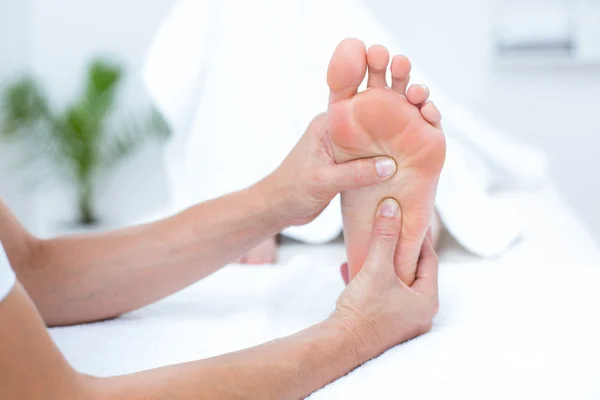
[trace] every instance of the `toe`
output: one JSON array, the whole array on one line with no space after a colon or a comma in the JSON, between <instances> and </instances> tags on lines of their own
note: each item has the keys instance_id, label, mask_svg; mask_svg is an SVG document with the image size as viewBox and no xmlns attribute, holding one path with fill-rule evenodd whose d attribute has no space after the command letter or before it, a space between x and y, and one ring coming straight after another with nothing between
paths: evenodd
<instances>
[{"instance_id":1,"label":"toe","mask_svg":"<svg viewBox=\"0 0 600 400\"><path fill-rule=\"evenodd\" d=\"M406 56L400 55L396 55L393 59L391 64L392 84L392 89L404 95L406 92L410 78L410 74L412 66L410 60Z\"/></svg>"},{"instance_id":2,"label":"toe","mask_svg":"<svg viewBox=\"0 0 600 400\"><path fill-rule=\"evenodd\" d=\"M436 106L431 102L427 102L422 106L420 110L423 118L436 128L441 129L441 121L442 117L440 112Z\"/></svg>"},{"instance_id":3,"label":"toe","mask_svg":"<svg viewBox=\"0 0 600 400\"><path fill-rule=\"evenodd\" d=\"M327 81L330 88L330 103L333 103L350 98L356 94L360 85L364 79L366 73L367 65L366 48L364 43L357 39L345 39L336 48L330 62L327 77Z\"/></svg>"},{"instance_id":4,"label":"toe","mask_svg":"<svg viewBox=\"0 0 600 400\"><path fill-rule=\"evenodd\" d=\"M430 91L428 87L424 85L411 85L407 91L406 96L410 103L414 105L419 106L423 104L428 100L430 95Z\"/></svg>"},{"instance_id":5,"label":"toe","mask_svg":"<svg viewBox=\"0 0 600 400\"><path fill-rule=\"evenodd\" d=\"M413 85L406 91L406 96L409 102L414 105L419 107L422 115L430 124L437 128L441 128L441 114L437 108L433 103L428 101L430 94L429 88L425 85Z\"/></svg>"},{"instance_id":6,"label":"toe","mask_svg":"<svg viewBox=\"0 0 600 400\"><path fill-rule=\"evenodd\" d=\"M387 87L386 74L389 61L389 52L386 47L379 45L375 45L370 47L367 54L368 70L368 80L367 87Z\"/></svg>"}]
</instances>

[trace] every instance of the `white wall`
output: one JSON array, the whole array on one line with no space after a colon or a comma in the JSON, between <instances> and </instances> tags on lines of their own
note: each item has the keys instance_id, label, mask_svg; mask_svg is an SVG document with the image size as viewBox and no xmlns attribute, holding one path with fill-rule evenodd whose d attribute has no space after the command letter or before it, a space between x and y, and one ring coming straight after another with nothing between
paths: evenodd
<instances>
[{"instance_id":1,"label":"white wall","mask_svg":"<svg viewBox=\"0 0 600 400\"><path fill-rule=\"evenodd\" d=\"M1 0L0 5L0 89L4 86L8 81L21 72L25 65L28 49L25 22L26 9L25 4L19 0ZM21 173L15 168L16 162L10 151L4 144L0 141L0 196L18 216L24 222L30 225L32 221L31 205L23 183L24 179Z\"/></svg>"},{"instance_id":2,"label":"white wall","mask_svg":"<svg viewBox=\"0 0 600 400\"><path fill-rule=\"evenodd\" d=\"M0 5L0 82L1 83L12 74L18 71L23 65L27 52L25 23L25 4L19 0L1 0Z\"/></svg>"},{"instance_id":3,"label":"white wall","mask_svg":"<svg viewBox=\"0 0 600 400\"><path fill-rule=\"evenodd\" d=\"M44 82L49 83L54 98L59 104L71 99L78 89L74 82L81 82L86 64L93 56L108 56L126 64L129 69L129 86L126 100L131 104L145 99L139 73L147 48L157 27L171 7L173 0L155 0L151 1L137 0L120 1L116 0L97 1L87 0L28 0L29 7L28 21L31 51L30 62L38 75Z\"/></svg>"},{"instance_id":4,"label":"white wall","mask_svg":"<svg viewBox=\"0 0 600 400\"><path fill-rule=\"evenodd\" d=\"M62 107L76 95L84 78L85 65L95 56L106 56L126 65L128 74L121 110L144 111L149 104L140 75L145 55L154 33L172 5L172 0L85 1L77 0L28 0L28 18L30 45L29 62L36 74L45 85L56 107ZM145 215L166 202L166 187L160 161L162 152L157 145L149 145L135 155L119 168L104 188L98 200L98 213L111 225L130 221ZM71 220L74 198L63 189L51 191L44 187L43 196L37 196L37 206L41 220ZM42 234L47 231L47 223L32 227Z\"/></svg>"},{"instance_id":5,"label":"white wall","mask_svg":"<svg viewBox=\"0 0 600 400\"><path fill-rule=\"evenodd\" d=\"M367 0L381 20L397 36L409 55L453 97L510 135L543 149L549 155L552 178L578 212L600 238L600 213L595 206L600 200L600 192L595 185L600 179L596 150L600 143L600 128L593 122L600 92L600 68L575 68L501 69L494 66L490 41L490 25L494 12L494 0ZM77 88L73 83L73 77L80 78L84 63L93 53L114 54L128 63L132 79L125 103L136 106L146 102L137 74L152 33L174 0L85 1L81 0L28 0L29 13L30 60L45 82L49 82L53 96L59 103L67 101ZM127 219L159 205L165 198L165 189L158 163L158 151L150 149L140 154L125 167L117 180L102 200L101 208L113 219ZM135 191L131 189L132 178L136 181ZM20 0L4 0L15 4Z\"/></svg>"}]
</instances>

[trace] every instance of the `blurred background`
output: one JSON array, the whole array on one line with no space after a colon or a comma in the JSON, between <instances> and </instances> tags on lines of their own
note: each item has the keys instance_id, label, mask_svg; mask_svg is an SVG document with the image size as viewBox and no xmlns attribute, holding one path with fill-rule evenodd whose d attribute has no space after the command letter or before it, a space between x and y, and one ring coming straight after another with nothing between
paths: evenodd
<instances>
[{"instance_id":1,"label":"blurred background","mask_svg":"<svg viewBox=\"0 0 600 400\"><path fill-rule=\"evenodd\" d=\"M600 239L600 170L599 166L600 128L595 120L600 106L600 0L364 0L386 28L393 32L410 57L456 101L466 106L476 115L503 132L543 151L548 156L550 177L562 194L596 237ZM90 81L113 82L111 72L123 73L115 100L120 116L137 117L128 127L134 145L118 143L123 154L94 194L96 214L114 226L130 223L160 207L167 201L167 183L161 163L161 150L165 136L144 133L163 128L145 124L153 111L140 76L146 53L156 31L174 4L174 0L85 1L81 0L0 0L0 88L9 87L26 73L35 76L53 109L65 109L81 98L90 103ZM0 141L0 195L28 228L37 233L48 234L49 221L67 220L78 206L73 186L52 180L40 187L29 170L19 167L25 158L37 157L33 154L20 154L7 144ZM89 68L92 60L102 60L94 73ZM64 120L76 127L76 106L73 118Z\"/></svg>"}]
</instances>

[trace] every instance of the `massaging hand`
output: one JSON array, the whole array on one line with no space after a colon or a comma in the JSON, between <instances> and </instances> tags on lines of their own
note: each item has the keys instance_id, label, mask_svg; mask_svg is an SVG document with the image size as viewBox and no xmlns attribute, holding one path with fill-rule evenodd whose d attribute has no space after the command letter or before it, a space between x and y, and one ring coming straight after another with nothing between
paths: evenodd
<instances>
[{"instance_id":1,"label":"massaging hand","mask_svg":"<svg viewBox=\"0 0 600 400\"><path fill-rule=\"evenodd\" d=\"M303 225L315 219L336 195L343 191L378 184L392 177L396 170L396 165L393 159L386 157L379 157L352 161L344 164L336 165L332 152L331 145L326 129L326 117L324 113L314 119L301 139L279 167L263 182L267 184L269 192L279 197L284 201L288 225Z\"/></svg>"},{"instance_id":2,"label":"massaging hand","mask_svg":"<svg viewBox=\"0 0 600 400\"><path fill-rule=\"evenodd\" d=\"M401 220L398 203L390 198L381 203L377 213L369 256L359 273L349 284L338 300L336 310L331 317L339 320L357 335L357 341L367 347L365 350L376 355L392 347L429 331L432 325L432 320L438 309L438 297L437 276L438 260L431 241L431 235L427 235L421 251L416 280L412 286L408 287L397 277L394 267L394 255L400 234Z\"/></svg>"}]
</instances>

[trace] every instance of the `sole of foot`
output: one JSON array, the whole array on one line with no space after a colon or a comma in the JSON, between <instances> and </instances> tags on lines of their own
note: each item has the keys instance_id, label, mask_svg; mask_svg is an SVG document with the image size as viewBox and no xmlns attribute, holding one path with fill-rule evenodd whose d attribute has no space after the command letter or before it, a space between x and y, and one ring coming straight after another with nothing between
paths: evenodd
<instances>
[{"instance_id":1,"label":"sole of foot","mask_svg":"<svg viewBox=\"0 0 600 400\"><path fill-rule=\"evenodd\" d=\"M374 217L377 206L384 198L395 198L401 205L402 231L394 261L397 274L406 284L413 284L421 246L431 223L438 180L445 160L445 138L441 126L441 116L434 104L428 101L429 89L422 85L409 86L411 63L405 56L398 55L393 58L390 67L392 85L388 85L387 74L390 56L388 50L379 44L367 50L363 42L355 39L346 39L338 45L331 60L327 78L330 89L330 99L327 117L327 127L336 163L342 163L355 159L386 155L392 157L397 165L397 172L393 178L379 185L342 193L342 205L344 228L350 274L350 279L355 276L364 262L370 246ZM368 73L367 90L359 92L359 87Z\"/></svg>"}]
</instances>

